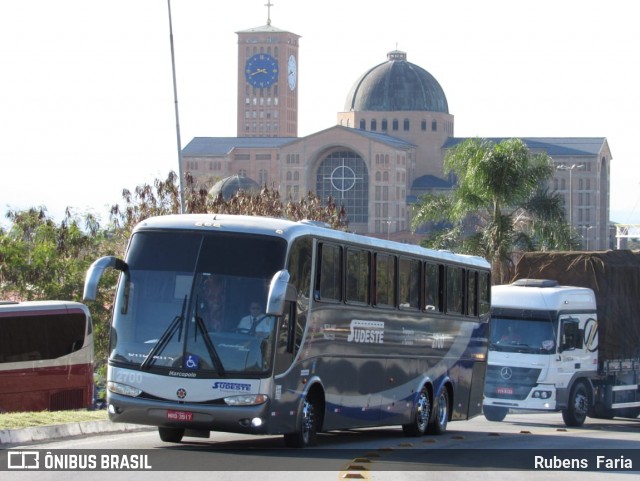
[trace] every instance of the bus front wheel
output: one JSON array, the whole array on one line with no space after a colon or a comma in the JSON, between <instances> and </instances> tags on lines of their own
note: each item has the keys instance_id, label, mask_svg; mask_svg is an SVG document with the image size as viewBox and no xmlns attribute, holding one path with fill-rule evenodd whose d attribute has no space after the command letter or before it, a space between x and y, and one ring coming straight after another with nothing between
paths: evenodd
<instances>
[{"instance_id":1,"label":"bus front wheel","mask_svg":"<svg viewBox=\"0 0 640 481\"><path fill-rule=\"evenodd\" d=\"M317 436L319 407L315 401L307 395L303 401L301 413L298 418L296 431L284 435L285 446L293 448L304 448L310 446L315 446L317 443Z\"/></svg>"},{"instance_id":2,"label":"bus front wheel","mask_svg":"<svg viewBox=\"0 0 640 481\"><path fill-rule=\"evenodd\" d=\"M184 435L185 429L174 428L160 427L158 429L160 439L164 442L180 443Z\"/></svg>"}]
</instances>

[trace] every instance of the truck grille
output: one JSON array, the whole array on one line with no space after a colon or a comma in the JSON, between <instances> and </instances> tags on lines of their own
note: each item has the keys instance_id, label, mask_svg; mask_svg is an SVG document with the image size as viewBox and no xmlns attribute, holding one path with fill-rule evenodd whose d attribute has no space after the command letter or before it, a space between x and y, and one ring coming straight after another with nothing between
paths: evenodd
<instances>
[{"instance_id":1,"label":"truck grille","mask_svg":"<svg viewBox=\"0 0 640 481\"><path fill-rule=\"evenodd\" d=\"M515 400L522 400L526 398L534 386L536 386L541 370L537 368L527 368L489 365L487 369L485 388L485 396L493 398Z\"/></svg>"}]
</instances>

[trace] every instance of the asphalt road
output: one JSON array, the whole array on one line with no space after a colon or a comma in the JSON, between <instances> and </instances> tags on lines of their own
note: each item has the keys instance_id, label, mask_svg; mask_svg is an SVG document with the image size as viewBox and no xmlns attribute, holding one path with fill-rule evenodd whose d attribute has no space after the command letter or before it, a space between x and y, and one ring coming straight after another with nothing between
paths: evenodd
<instances>
[{"instance_id":1,"label":"asphalt road","mask_svg":"<svg viewBox=\"0 0 640 481\"><path fill-rule=\"evenodd\" d=\"M181 444L162 443L155 431L94 435L15 447L11 449L47 453L83 453L99 458L106 453L121 455L146 455L154 471L68 471L64 473L65 480L93 479L157 480L158 470L190 479L252 479L259 475L260 481L299 479L368 479L402 481L424 479L468 480L473 479L578 480L613 479L635 479L640 471L640 420L588 420L582 428L566 428L559 414L521 414L508 416L502 423L488 422L482 416L469 421L450 423L448 431L442 436L404 437L400 428L385 428L321 433L318 447L304 450L287 450L279 436L249 436L214 432L209 439L185 438ZM2 472L3 480L58 480L63 473L59 471L23 472ZM604 456L599 471L586 471L583 463L594 469L597 456ZM608 468L606 462L617 464Z\"/></svg>"}]
</instances>

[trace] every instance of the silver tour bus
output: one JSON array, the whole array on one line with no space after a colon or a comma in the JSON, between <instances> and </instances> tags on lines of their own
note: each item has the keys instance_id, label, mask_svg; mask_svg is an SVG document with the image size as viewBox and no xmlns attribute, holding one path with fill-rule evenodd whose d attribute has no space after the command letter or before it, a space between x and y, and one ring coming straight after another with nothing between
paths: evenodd
<instances>
[{"instance_id":1,"label":"silver tour bus","mask_svg":"<svg viewBox=\"0 0 640 481\"><path fill-rule=\"evenodd\" d=\"M158 426L161 440L179 443L184 436L208 437L211 431L257 434L283 434L286 446L303 447L316 444L318 432L352 428L399 425L407 436L444 432L449 421L468 419L481 413L486 364L490 293L490 266L484 259L439 251L329 229L312 222L243 216L196 214L148 218L133 230L124 261L108 255L95 261L86 274L84 300L95 299L99 280L106 267L121 270L113 312L108 363L107 406L111 421Z\"/></svg>"}]
</instances>

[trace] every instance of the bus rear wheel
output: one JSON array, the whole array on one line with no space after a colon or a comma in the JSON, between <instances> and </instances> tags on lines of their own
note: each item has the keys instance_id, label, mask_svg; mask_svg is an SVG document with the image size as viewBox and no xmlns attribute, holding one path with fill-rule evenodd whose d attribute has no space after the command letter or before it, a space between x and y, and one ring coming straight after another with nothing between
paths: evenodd
<instances>
[{"instance_id":1,"label":"bus rear wheel","mask_svg":"<svg viewBox=\"0 0 640 481\"><path fill-rule=\"evenodd\" d=\"M174 428L160 427L158 429L160 439L164 442L180 443L184 435L185 429Z\"/></svg>"},{"instance_id":2,"label":"bus rear wheel","mask_svg":"<svg viewBox=\"0 0 640 481\"><path fill-rule=\"evenodd\" d=\"M412 422L402 426L403 431L406 436L418 437L425 434L428 426L431 408L429 398L427 391L424 388L420 393L416 405L416 410Z\"/></svg>"},{"instance_id":3,"label":"bus rear wheel","mask_svg":"<svg viewBox=\"0 0 640 481\"><path fill-rule=\"evenodd\" d=\"M444 387L435 402L434 406L432 419L427 428L427 431L432 434L441 435L446 431L449 417L449 399L448 390Z\"/></svg>"},{"instance_id":4,"label":"bus rear wheel","mask_svg":"<svg viewBox=\"0 0 640 481\"><path fill-rule=\"evenodd\" d=\"M301 413L297 422L297 429L292 433L288 433L284 435L284 442L287 447L296 448L303 448L317 445L318 415L318 407L312 398L307 397L303 401Z\"/></svg>"}]
</instances>

